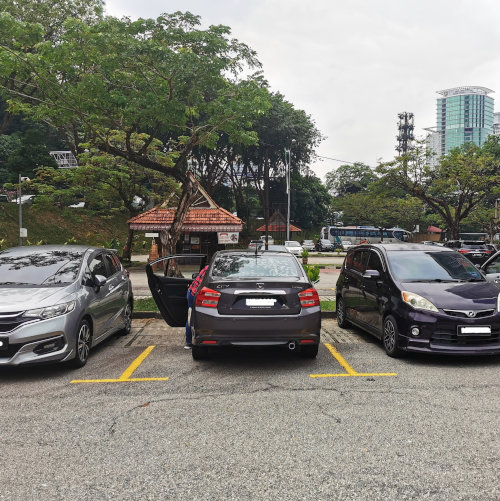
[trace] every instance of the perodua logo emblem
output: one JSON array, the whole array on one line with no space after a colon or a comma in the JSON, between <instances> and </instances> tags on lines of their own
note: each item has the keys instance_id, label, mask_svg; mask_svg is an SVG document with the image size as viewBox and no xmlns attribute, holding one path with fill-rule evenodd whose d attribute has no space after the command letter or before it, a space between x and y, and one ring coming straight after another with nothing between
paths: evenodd
<instances>
[{"instance_id":1,"label":"perodua logo emblem","mask_svg":"<svg viewBox=\"0 0 500 501\"><path fill-rule=\"evenodd\" d=\"M472 318L476 316L476 312L474 311L468 311L467 314L468 317Z\"/></svg>"},{"instance_id":2,"label":"perodua logo emblem","mask_svg":"<svg viewBox=\"0 0 500 501\"><path fill-rule=\"evenodd\" d=\"M259 289L263 289L264 287L264 283L256 283L257 288Z\"/></svg>"}]
</instances>

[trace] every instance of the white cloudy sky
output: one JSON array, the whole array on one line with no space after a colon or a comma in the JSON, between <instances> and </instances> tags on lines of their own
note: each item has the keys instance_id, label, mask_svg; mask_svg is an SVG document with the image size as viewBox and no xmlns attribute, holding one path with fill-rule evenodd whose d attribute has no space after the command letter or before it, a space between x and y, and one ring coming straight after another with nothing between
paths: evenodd
<instances>
[{"instance_id":1,"label":"white cloudy sky","mask_svg":"<svg viewBox=\"0 0 500 501\"><path fill-rule=\"evenodd\" d=\"M435 125L436 90L465 85L477 85L500 91L500 0L492 0L334 0L106 0L106 12L113 16L156 17L162 12L187 11L202 16L202 25L223 24L231 27L233 36L256 50L272 90L281 92L296 107L310 114L326 138L317 150L319 155L352 162L361 161L373 166L381 159L386 160L393 158L397 132L397 113L404 111L414 112L417 135L424 135L422 128ZM322 160L311 167L320 177L341 164L331 160Z\"/></svg>"}]
</instances>

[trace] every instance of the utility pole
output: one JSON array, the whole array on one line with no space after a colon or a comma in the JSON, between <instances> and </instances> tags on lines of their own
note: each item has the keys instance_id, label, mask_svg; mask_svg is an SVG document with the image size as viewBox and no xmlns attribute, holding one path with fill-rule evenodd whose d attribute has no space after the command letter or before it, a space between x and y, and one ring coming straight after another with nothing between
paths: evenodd
<instances>
[{"instance_id":1,"label":"utility pole","mask_svg":"<svg viewBox=\"0 0 500 501\"><path fill-rule=\"evenodd\" d=\"M296 143L296 139L292 139L290 147L288 151L288 164L286 172L286 176L287 198L287 221L286 236L286 240L289 241L290 239L290 203L291 181L290 177L291 169L291 147ZM285 164L286 162L286 155L285 156ZM286 148L284 153L286 154Z\"/></svg>"},{"instance_id":2,"label":"utility pole","mask_svg":"<svg viewBox=\"0 0 500 501\"><path fill-rule=\"evenodd\" d=\"M19 174L18 185L18 194L19 214L19 246L23 246L22 231L23 227L22 222L22 213L21 192L21 174Z\"/></svg>"}]
</instances>

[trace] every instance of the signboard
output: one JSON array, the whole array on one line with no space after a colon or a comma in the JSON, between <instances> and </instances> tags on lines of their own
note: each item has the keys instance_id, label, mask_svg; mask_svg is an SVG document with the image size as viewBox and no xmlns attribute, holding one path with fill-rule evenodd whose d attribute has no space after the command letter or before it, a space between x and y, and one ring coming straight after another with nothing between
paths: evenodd
<instances>
[{"instance_id":1,"label":"signboard","mask_svg":"<svg viewBox=\"0 0 500 501\"><path fill-rule=\"evenodd\" d=\"M25 228L20 228L20 235L19 233L20 238L27 238L27 229Z\"/></svg>"},{"instance_id":2,"label":"signboard","mask_svg":"<svg viewBox=\"0 0 500 501\"><path fill-rule=\"evenodd\" d=\"M234 244L238 243L239 236L239 232L219 232L217 233L218 237L218 243L221 244Z\"/></svg>"},{"instance_id":3,"label":"signboard","mask_svg":"<svg viewBox=\"0 0 500 501\"><path fill-rule=\"evenodd\" d=\"M150 237L152 238L159 237L159 233L151 232L149 233L145 233L145 237Z\"/></svg>"},{"instance_id":4,"label":"signboard","mask_svg":"<svg viewBox=\"0 0 500 501\"><path fill-rule=\"evenodd\" d=\"M193 246L193 244L195 245L199 245L200 243L200 237L196 237L192 236L190 241Z\"/></svg>"}]
</instances>

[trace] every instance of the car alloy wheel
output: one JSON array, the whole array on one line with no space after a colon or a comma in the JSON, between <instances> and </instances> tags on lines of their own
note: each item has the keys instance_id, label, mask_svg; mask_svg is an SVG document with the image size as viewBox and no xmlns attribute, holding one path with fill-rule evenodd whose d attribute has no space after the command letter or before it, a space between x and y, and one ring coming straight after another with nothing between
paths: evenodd
<instances>
[{"instance_id":1,"label":"car alloy wheel","mask_svg":"<svg viewBox=\"0 0 500 501\"><path fill-rule=\"evenodd\" d=\"M70 365L74 368L79 368L84 366L87 362L90 350L91 342L91 328L89 322L86 320L82 320L79 325L77 333L76 342L76 349L75 358L71 360Z\"/></svg>"},{"instance_id":2,"label":"car alloy wheel","mask_svg":"<svg viewBox=\"0 0 500 501\"><path fill-rule=\"evenodd\" d=\"M343 299L344 298L339 297L337 301L337 306L336 310L337 316L337 322L339 327L343 328L347 327L350 323L346 320L346 316L345 305Z\"/></svg>"},{"instance_id":3,"label":"car alloy wheel","mask_svg":"<svg viewBox=\"0 0 500 501\"><path fill-rule=\"evenodd\" d=\"M383 333L383 342L384 348L387 354L392 357L397 357L401 355L402 351L398 347L398 342L399 336L395 319L390 315L384 320Z\"/></svg>"},{"instance_id":4,"label":"car alloy wheel","mask_svg":"<svg viewBox=\"0 0 500 501\"><path fill-rule=\"evenodd\" d=\"M132 320L132 305L129 301L125 307L124 314L124 326L122 330L121 329L120 334L124 336L129 334L131 330Z\"/></svg>"}]
</instances>

